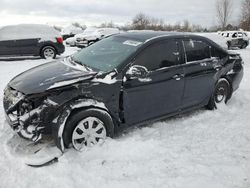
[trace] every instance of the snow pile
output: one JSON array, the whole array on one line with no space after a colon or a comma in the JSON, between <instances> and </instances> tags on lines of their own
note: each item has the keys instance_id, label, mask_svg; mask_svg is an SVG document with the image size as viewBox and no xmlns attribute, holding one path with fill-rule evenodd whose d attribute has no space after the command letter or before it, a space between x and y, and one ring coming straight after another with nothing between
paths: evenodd
<instances>
[{"instance_id":1,"label":"snow pile","mask_svg":"<svg viewBox=\"0 0 250 188\"><path fill-rule=\"evenodd\" d=\"M69 25L64 28L63 29L61 32L62 35L73 35L78 34L83 32L83 29L82 28L71 25Z\"/></svg>"},{"instance_id":2,"label":"snow pile","mask_svg":"<svg viewBox=\"0 0 250 188\"><path fill-rule=\"evenodd\" d=\"M58 164L36 169L26 166L24 158L40 145L34 146L15 135L5 122L2 104L0 102L0 146L1 150L0 161L0 187L15 187L22 188L33 187L37 188L74 187L128 188L164 188L168 187L175 188L250 188L250 125L249 121L250 103L250 47L240 51L245 62L245 75L239 90L235 93L227 106L217 111L197 110L181 116L172 118L146 126L138 128L131 128L115 139L109 139L103 145L81 152L77 152L73 150L67 152L60 158ZM46 60L27 60L23 61L0 62L0 100L2 100L3 89L9 80L17 74L29 68L46 62Z\"/></svg>"}]
</instances>

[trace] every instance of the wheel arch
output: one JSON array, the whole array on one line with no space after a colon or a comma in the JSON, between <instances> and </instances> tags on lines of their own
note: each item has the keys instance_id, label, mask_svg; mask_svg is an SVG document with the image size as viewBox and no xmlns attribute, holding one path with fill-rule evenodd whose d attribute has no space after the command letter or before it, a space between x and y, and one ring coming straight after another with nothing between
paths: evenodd
<instances>
[{"instance_id":1,"label":"wheel arch","mask_svg":"<svg viewBox=\"0 0 250 188\"><path fill-rule=\"evenodd\" d=\"M46 47L52 47L55 51L58 56L58 51L56 47L52 44L43 44L40 48L39 53L40 57L42 54L42 50Z\"/></svg>"},{"instance_id":2,"label":"wheel arch","mask_svg":"<svg viewBox=\"0 0 250 188\"><path fill-rule=\"evenodd\" d=\"M228 97L228 100L232 97L233 91L232 79L227 75L224 75L222 76L217 80L216 85L220 79L226 79L228 81L230 88L230 93Z\"/></svg>"},{"instance_id":3,"label":"wheel arch","mask_svg":"<svg viewBox=\"0 0 250 188\"><path fill-rule=\"evenodd\" d=\"M109 115L111 120L113 124L113 128L115 129L115 125L116 125L112 116L105 104L96 100L90 99L86 99L82 100L77 100L66 105L62 108L62 113L52 121L55 122L56 120L56 125L53 130L53 135L56 146L63 152L65 149L64 143L63 140L63 134L67 121L75 114L80 111L92 109L96 110L101 111Z\"/></svg>"}]
</instances>

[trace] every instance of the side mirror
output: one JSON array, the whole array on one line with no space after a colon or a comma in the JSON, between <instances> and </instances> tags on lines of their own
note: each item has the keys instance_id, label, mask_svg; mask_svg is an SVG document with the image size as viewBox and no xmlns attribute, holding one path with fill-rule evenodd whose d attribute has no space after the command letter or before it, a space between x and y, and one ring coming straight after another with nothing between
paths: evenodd
<instances>
[{"instance_id":1,"label":"side mirror","mask_svg":"<svg viewBox=\"0 0 250 188\"><path fill-rule=\"evenodd\" d=\"M130 67L126 73L126 75L128 79L141 78L145 78L147 76L148 72L147 68L142 66L136 65L132 65L134 66Z\"/></svg>"}]
</instances>

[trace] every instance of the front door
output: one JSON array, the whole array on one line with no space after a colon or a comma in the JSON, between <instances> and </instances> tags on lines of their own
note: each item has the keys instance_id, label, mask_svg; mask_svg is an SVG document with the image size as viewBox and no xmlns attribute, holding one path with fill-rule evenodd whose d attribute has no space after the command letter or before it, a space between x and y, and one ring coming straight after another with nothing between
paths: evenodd
<instances>
[{"instance_id":1,"label":"front door","mask_svg":"<svg viewBox=\"0 0 250 188\"><path fill-rule=\"evenodd\" d=\"M38 44L39 38L28 38L26 39L20 39L16 40L16 45L19 49L20 56L21 55L33 55L37 54Z\"/></svg>"},{"instance_id":2,"label":"front door","mask_svg":"<svg viewBox=\"0 0 250 188\"><path fill-rule=\"evenodd\" d=\"M146 77L142 78L137 78L129 79L124 82L123 95L123 99L124 117L127 124L139 123L153 118L157 118L165 115L171 113L178 111L180 107L183 93L184 86L183 73L183 67L181 64L181 59L179 49L179 43L175 40L171 40L153 44L145 49L137 56L135 61L132 65L137 65L145 67L148 71Z\"/></svg>"}]
</instances>

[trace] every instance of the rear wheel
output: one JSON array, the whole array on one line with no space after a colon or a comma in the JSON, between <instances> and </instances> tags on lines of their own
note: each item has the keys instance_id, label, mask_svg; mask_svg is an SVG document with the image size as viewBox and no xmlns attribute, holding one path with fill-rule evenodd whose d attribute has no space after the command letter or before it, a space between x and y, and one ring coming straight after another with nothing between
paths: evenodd
<instances>
[{"instance_id":1,"label":"rear wheel","mask_svg":"<svg viewBox=\"0 0 250 188\"><path fill-rule=\"evenodd\" d=\"M55 59L56 55L56 51L53 47L49 46L44 47L41 51L41 57L45 59Z\"/></svg>"},{"instance_id":2,"label":"rear wheel","mask_svg":"<svg viewBox=\"0 0 250 188\"><path fill-rule=\"evenodd\" d=\"M105 141L106 137L113 137L114 132L114 128L111 116L105 111L96 109L89 109L81 111L80 111L71 116L67 122L63 133L63 138L64 144L66 148L69 148L72 143L73 148L79 151L87 147L92 147L95 145L103 143Z\"/></svg>"},{"instance_id":3,"label":"rear wheel","mask_svg":"<svg viewBox=\"0 0 250 188\"><path fill-rule=\"evenodd\" d=\"M229 98L230 94L230 84L227 80L223 78L224 79L220 79L216 85L215 88L214 92L210 99L208 106L209 109L216 109L220 108L226 104Z\"/></svg>"}]
</instances>

